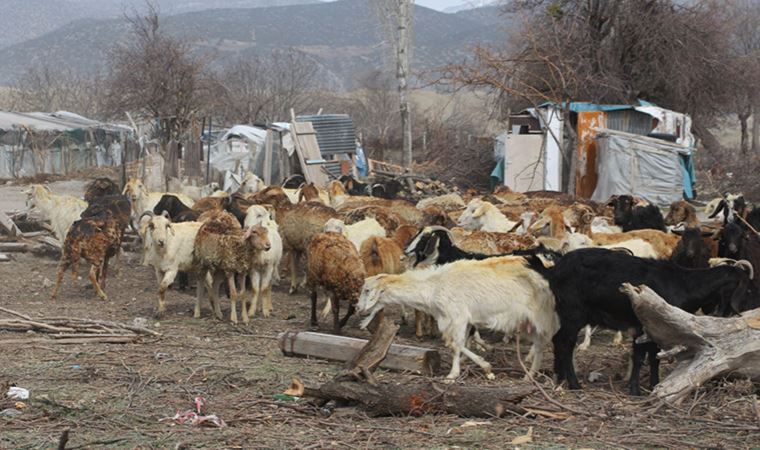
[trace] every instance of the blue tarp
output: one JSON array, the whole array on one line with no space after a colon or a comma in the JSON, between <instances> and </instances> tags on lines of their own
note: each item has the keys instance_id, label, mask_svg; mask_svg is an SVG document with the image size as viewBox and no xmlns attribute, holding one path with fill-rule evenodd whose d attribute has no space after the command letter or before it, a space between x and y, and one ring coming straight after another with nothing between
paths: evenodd
<instances>
[{"instance_id":1,"label":"blue tarp","mask_svg":"<svg viewBox=\"0 0 760 450\"><path fill-rule=\"evenodd\" d=\"M580 112L595 111L610 111L629 110L634 109L638 106L657 106L644 100L638 99L638 105L620 105L598 104L590 102L569 102L569 110L576 113ZM539 108L552 105L552 102L546 102L538 106Z\"/></svg>"}]
</instances>

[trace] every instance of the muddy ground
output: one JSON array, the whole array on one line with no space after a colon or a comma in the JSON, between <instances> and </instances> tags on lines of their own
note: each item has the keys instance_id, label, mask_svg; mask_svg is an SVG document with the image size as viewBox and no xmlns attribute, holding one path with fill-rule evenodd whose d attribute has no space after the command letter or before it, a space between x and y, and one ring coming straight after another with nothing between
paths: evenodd
<instances>
[{"instance_id":1,"label":"muddy ground","mask_svg":"<svg viewBox=\"0 0 760 450\"><path fill-rule=\"evenodd\" d=\"M760 387L744 380L718 381L700 389L692 399L677 407L663 406L653 399L629 397L622 376L626 369L626 348L613 346L610 333L598 333L590 350L577 355L577 367L586 380L582 391L574 392L555 387L551 380L551 349L547 348L539 388L522 405L544 412L537 416L511 416L499 419L467 419L449 415L414 417L371 418L355 407L336 408L331 412L308 406L305 400L279 405L273 397L288 387L293 376L301 378L307 386L319 386L341 370L341 363L282 356L275 337L285 330L305 330L308 326L309 304L306 294L288 295L283 284L274 290L274 315L267 319L258 317L248 326L235 326L212 319L205 305L203 319L192 319L193 293L171 290L167 316L161 321L152 320L157 285L151 268L140 266L138 254L126 253L113 266L106 289L109 301L98 300L84 279L73 282L67 275L57 302L49 301L57 263L53 258L15 253L12 262L0 264L0 306L35 317L81 317L131 323L137 318L146 318L149 327L163 334L128 344L59 345L52 343L0 343L0 389L12 384L31 390L31 398L15 417L0 417L0 449L55 448L63 431L70 430L67 449L94 448L517 448L760 448L760 406L756 400ZM494 364L497 380L487 382L477 367L465 361L461 382L470 385L501 385L524 384L513 346L501 343L485 357ZM170 418L178 411L189 410L198 395L206 399L204 412L219 416L229 425L222 429L174 424ZM438 340L416 341L411 326L403 326L396 342L440 348L445 362L439 377L448 371L448 355ZM380 381L405 383L421 379L419 375L378 371ZM0 342L40 336L35 334L0 331ZM368 337L353 319L345 330L349 336ZM530 443L511 445L512 440L533 430ZM14 401L0 400L0 411L17 406ZM600 373L595 383L586 378L592 371ZM330 320L323 322L323 331L330 332ZM668 363L662 365L665 376L670 370ZM501 336L486 336L496 343ZM643 385L648 385L646 370Z\"/></svg>"}]
</instances>

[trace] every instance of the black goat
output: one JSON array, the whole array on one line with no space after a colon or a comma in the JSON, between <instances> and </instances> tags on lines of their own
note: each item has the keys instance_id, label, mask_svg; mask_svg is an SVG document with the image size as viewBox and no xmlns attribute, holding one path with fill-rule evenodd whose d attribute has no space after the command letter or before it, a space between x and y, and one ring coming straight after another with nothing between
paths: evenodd
<instances>
[{"instance_id":1,"label":"black goat","mask_svg":"<svg viewBox=\"0 0 760 450\"><path fill-rule=\"evenodd\" d=\"M700 228L690 227L680 232L673 232L682 236L671 256L670 260L679 266L692 269L703 268L708 268L711 255L711 249L705 242L703 234Z\"/></svg>"},{"instance_id":2,"label":"black goat","mask_svg":"<svg viewBox=\"0 0 760 450\"><path fill-rule=\"evenodd\" d=\"M439 265L461 260L480 260L493 257L514 255L521 256L530 256L541 255L547 260L556 261L562 256L558 253L547 249L542 245L527 250L517 250L511 253L492 255L465 251L456 246L452 241L449 230L439 226L430 226L423 229L412 239L404 250L405 256L413 259L413 266L423 265Z\"/></svg>"},{"instance_id":3,"label":"black goat","mask_svg":"<svg viewBox=\"0 0 760 450\"><path fill-rule=\"evenodd\" d=\"M612 198L609 203L614 209L614 223L622 228L623 232L645 229L655 229L661 231L666 232L665 222L661 212L657 206L651 204L644 206L636 206L634 198L629 195L622 195Z\"/></svg>"},{"instance_id":4,"label":"black goat","mask_svg":"<svg viewBox=\"0 0 760 450\"><path fill-rule=\"evenodd\" d=\"M723 258L740 259L744 251L745 233L744 228L739 221L734 221L725 225L718 234L719 239L718 250L718 256Z\"/></svg>"},{"instance_id":5,"label":"black goat","mask_svg":"<svg viewBox=\"0 0 760 450\"><path fill-rule=\"evenodd\" d=\"M755 289L750 289L748 274L738 266L721 266L708 269L685 269L669 261L639 258L620 252L588 247L571 252L562 257L553 268L546 268L535 258L527 258L532 267L546 277L556 298L556 308L562 325L553 339L555 359L554 370L559 382L566 379L571 390L580 388L573 364L573 354L579 331L586 325L598 325L616 330L636 329L638 336L643 334L642 327L633 309L629 298L619 290L622 284L647 285L670 304L692 313L700 309L723 316L740 312L760 306L760 300ZM629 386L631 395L640 395L639 374L645 355L649 358L651 387L659 383L659 361L657 357L658 347L653 342L637 344L634 339L633 352L633 369Z\"/></svg>"},{"instance_id":6,"label":"black goat","mask_svg":"<svg viewBox=\"0 0 760 450\"><path fill-rule=\"evenodd\" d=\"M343 175L338 179L344 186L348 195L365 196L369 196L387 199L396 199L399 192L403 191L403 185L397 179L392 179L379 182L373 184L363 183L348 175Z\"/></svg>"},{"instance_id":7,"label":"black goat","mask_svg":"<svg viewBox=\"0 0 760 450\"><path fill-rule=\"evenodd\" d=\"M180 220L181 215L193 212L191 208L186 205L176 196L172 194L164 194L154 208L152 213L159 215L166 211L170 219L174 222L179 222L188 221L190 220Z\"/></svg>"}]
</instances>

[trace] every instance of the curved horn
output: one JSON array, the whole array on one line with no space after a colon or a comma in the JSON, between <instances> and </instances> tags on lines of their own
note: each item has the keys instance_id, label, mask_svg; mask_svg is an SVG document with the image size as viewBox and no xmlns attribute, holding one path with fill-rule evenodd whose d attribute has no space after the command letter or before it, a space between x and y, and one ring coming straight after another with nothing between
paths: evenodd
<instances>
[{"instance_id":1,"label":"curved horn","mask_svg":"<svg viewBox=\"0 0 760 450\"><path fill-rule=\"evenodd\" d=\"M138 219L138 223L141 222L143 217L146 216L155 217L155 214L151 211L145 211L140 215Z\"/></svg>"},{"instance_id":2,"label":"curved horn","mask_svg":"<svg viewBox=\"0 0 760 450\"><path fill-rule=\"evenodd\" d=\"M631 256L635 256L631 250L627 248L623 247L613 247L608 249L611 251L619 252L624 253L626 253Z\"/></svg>"},{"instance_id":3,"label":"curved horn","mask_svg":"<svg viewBox=\"0 0 760 450\"><path fill-rule=\"evenodd\" d=\"M427 227L426 226L426 230L433 231L442 231L446 232L449 237L453 240L454 239L451 230L439 225L432 225Z\"/></svg>"},{"instance_id":4,"label":"curved horn","mask_svg":"<svg viewBox=\"0 0 760 450\"><path fill-rule=\"evenodd\" d=\"M749 279L753 279L754 277L754 269L752 265L749 261L745 260L740 260L736 261L735 266L740 268L747 272Z\"/></svg>"}]
</instances>

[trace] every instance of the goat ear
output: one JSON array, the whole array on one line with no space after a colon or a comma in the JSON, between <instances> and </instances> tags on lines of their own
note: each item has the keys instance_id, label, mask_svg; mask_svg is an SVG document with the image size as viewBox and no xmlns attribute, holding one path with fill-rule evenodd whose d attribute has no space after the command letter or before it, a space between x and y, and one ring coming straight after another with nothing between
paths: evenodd
<instances>
[{"instance_id":1,"label":"goat ear","mask_svg":"<svg viewBox=\"0 0 760 450\"><path fill-rule=\"evenodd\" d=\"M169 233L173 236L175 235L175 231L171 224L168 224L167 227L169 231Z\"/></svg>"},{"instance_id":2,"label":"goat ear","mask_svg":"<svg viewBox=\"0 0 760 450\"><path fill-rule=\"evenodd\" d=\"M169 219L170 219L170 216L168 211L164 210L161 214L164 218Z\"/></svg>"},{"instance_id":3,"label":"goat ear","mask_svg":"<svg viewBox=\"0 0 760 450\"><path fill-rule=\"evenodd\" d=\"M477 218L482 216L485 212L485 207L483 206L479 206L473 213L472 217Z\"/></svg>"},{"instance_id":4,"label":"goat ear","mask_svg":"<svg viewBox=\"0 0 760 450\"><path fill-rule=\"evenodd\" d=\"M426 257L430 256L431 255L437 250L440 238L436 235L434 233L428 241L423 252Z\"/></svg>"}]
</instances>

